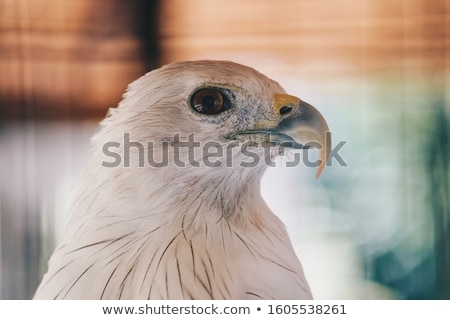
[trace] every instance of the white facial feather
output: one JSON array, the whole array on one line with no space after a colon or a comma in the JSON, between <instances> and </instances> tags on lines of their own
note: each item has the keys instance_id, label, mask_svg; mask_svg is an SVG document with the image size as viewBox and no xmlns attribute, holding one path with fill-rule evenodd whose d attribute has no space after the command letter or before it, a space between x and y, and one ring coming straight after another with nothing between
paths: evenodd
<instances>
[{"instance_id":1,"label":"white facial feather","mask_svg":"<svg viewBox=\"0 0 450 320\"><path fill-rule=\"evenodd\" d=\"M218 61L177 62L150 72L131 84L117 109L110 110L93 142L93 155L79 180L79 191L74 200L63 241L50 258L49 269L35 295L39 299L310 299L311 294L300 264L293 250L284 226L266 205L260 194L260 181L266 165L262 162L250 169L237 164L245 158L238 147L231 152L236 165L231 167L221 166L213 168L204 165L181 167L175 165L172 148L168 153L168 165L160 168L148 166L139 167L138 147L130 148L130 166L104 167L104 145L111 142L123 144L125 133L129 134L129 140L142 143L147 151L147 142L154 142L154 154L161 154L163 141L174 144L176 133L185 142L189 134L194 133L196 141L204 143L210 141L226 146L223 137L253 126L258 119L272 120L272 95L285 92L278 84L253 69L230 62ZM194 91L203 86L224 86L234 94L233 109L215 117L197 114L189 105L189 98ZM181 150L180 157L185 161L189 156L186 150ZM123 157L123 148L116 151ZM202 157L198 152L193 157Z\"/></svg>"}]
</instances>

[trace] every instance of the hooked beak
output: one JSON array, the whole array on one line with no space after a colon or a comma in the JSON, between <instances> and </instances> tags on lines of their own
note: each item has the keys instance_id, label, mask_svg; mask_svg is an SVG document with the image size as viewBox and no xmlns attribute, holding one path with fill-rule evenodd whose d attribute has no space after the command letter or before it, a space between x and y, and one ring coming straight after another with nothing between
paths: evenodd
<instances>
[{"instance_id":1,"label":"hooked beak","mask_svg":"<svg viewBox=\"0 0 450 320\"><path fill-rule=\"evenodd\" d=\"M331 137L327 123L321 113L311 105L300 100L297 110L287 117L281 120L279 124L269 132L274 136L276 143L282 146L286 146L300 149L315 148L319 149L319 164L316 175L316 179L321 175L326 165L330 153L331 145Z\"/></svg>"},{"instance_id":2,"label":"hooked beak","mask_svg":"<svg viewBox=\"0 0 450 320\"><path fill-rule=\"evenodd\" d=\"M319 165L317 169L316 178L320 176L326 165L331 149L331 137L327 123L321 113L311 105L293 96L285 94L275 94L273 108L275 114L281 115L281 119L275 127L268 127L257 125L258 128L248 130L238 134L257 134L270 135L270 142L280 146L298 149L303 149L314 148L319 149Z\"/></svg>"}]
</instances>

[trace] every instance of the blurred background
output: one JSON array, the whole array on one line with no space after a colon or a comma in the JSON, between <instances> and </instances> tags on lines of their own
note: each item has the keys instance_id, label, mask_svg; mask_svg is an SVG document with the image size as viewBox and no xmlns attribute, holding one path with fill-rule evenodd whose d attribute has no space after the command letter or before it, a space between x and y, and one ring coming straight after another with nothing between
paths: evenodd
<instances>
[{"instance_id":1,"label":"blurred background","mask_svg":"<svg viewBox=\"0 0 450 320\"><path fill-rule=\"evenodd\" d=\"M209 59L227 59L252 66L279 82L291 94L296 95L316 106L325 116L333 133L333 146L345 141L339 152L346 165L334 161L318 181L312 168L283 168L282 164L268 170L262 185L267 202L286 224L316 299L450 299L450 4L445 0L230 0L226 1L184 0L97 0L0 0L0 299L30 299L46 269L47 260L61 237L71 196L71 186L89 155L89 140L108 108L116 106L128 83L153 68L178 60Z\"/></svg>"}]
</instances>

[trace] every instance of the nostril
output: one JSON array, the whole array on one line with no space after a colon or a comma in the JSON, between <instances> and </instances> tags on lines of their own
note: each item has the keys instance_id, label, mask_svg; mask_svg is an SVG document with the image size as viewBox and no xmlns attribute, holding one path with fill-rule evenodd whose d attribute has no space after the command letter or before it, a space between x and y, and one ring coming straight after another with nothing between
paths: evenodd
<instances>
[{"instance_id":1,"label":"nostril","mask_svg":"<svg viewBox=\"0 0 450 320\"><path fill-rule=\"evenodd\" d=\"M279 111L279 112L281 115L285 115L291 112L293 108L290 106L282 106Z\"/></svg>"}]
</instances>

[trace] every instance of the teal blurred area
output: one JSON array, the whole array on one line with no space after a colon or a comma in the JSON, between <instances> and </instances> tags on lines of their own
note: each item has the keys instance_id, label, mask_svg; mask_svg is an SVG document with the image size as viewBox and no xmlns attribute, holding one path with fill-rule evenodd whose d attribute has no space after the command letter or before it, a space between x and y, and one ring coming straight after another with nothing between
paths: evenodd
<instances>
[{"instance_id":1,"label":"teal blurred area","mask_svg":"<svg viewBox=\"0 0 450 320\"><path fill-rule=\"evenodd\" d=\"M96 1L95 5L88 1L0 0L0 299L30 299L46 268L47 260L61 237L71 196L71 187L89 155L89 139L98 129L98 123L108 108L116 105L128 83L151 68L177 60L208 59L227 59L252 66L279 82L289 92L316 106L327 119L338 154L317 181L313 169L302 166L287 169L284 158L266 172L262 185L262 192L269 206L284 220L316 299L450 299L450 55L449 51L450 11L447 1L374 1L293 1L229 1L214 5L204 0L185 2L180 0L123 2L111 0Z\"/></svg>"},{"instance_id":2,"label":"teal blurred area","mask_svg":"<svg viewBox=\"0 0 450 320\"><path fill-rule=\"evenodd\" d=\"M291 212L291 216L302 215L293 219L287 216L288 229L295 229L294 225L302 225L298 237L299 255L312 256L303 261L308 274L317 274L317 279L311 283L321 298L444 299L449 299L449 259L450 255L449 236L449 164L449 139L450 135L449 110L444 83L427 83L424 78L411 76L406 79L401 74L397 78L390 76L339 79L337 88L332 81L320 81L320 97L310 97L321 105L333 133L334 146L344 141L340 154L345 163L343 167L335 160L318 182L314 180L314 172L293 172L285 177L293 184L286 190L266 190L276 212ZM275 175L271 177L269 184L278 186L284 182ZM290 203L290 211L285 204L280 206L279 202ZM310 190L306 195L295 193ZM330 284L334 284L334 289L330 289ZM299 200L303 209L298 207Z\"/></svg>"}]
</instances>

